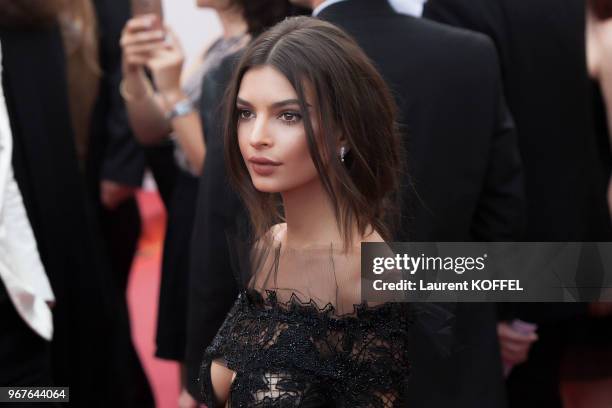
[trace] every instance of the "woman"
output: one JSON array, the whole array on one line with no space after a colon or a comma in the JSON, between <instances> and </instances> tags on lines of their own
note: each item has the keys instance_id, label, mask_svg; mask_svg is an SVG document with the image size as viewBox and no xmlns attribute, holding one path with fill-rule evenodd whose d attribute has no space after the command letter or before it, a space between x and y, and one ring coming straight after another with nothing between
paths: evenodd
<instances>
[{"instance_id":1,"label":"woman","mask_svg":"<svg viewBox=\"0 0 612 408\"><path fill-rule=\"evenodd\" d=\"M88 182L88 186L99 217L112 265L115 282L121 293L125 293L131 268L141 229L139 212L134 193L141 186L145 166L143 150L134 139L125 115L125 107L120 97L118 88L121 78L121 52L117 42L122 27L129 15L129 2L125 1L111 5L105 1L71 0L66 2L60 17L60 23L66 55L69 103L78 159Z\"/></svg>"},{"instance_id":2,"label":"woman","mask_svg":"<svg viewBox=\"0 0 612 408\"><path fill-rule=\"evenodd\" d=\"M254 3L243 0L198 0L197 6L216 10L222 25L222 35L193 67L181 85L184 56L178 41L169 28L160 29L156 16L137 16L127 23L121 41L124 53L124 80L121 87L128 109L128 115L137 138L143 144L158 144L173 140L176 144L174 170L173 175L155 174L161 191L161 177L170 178L170 195L168 206L169 217L164 249L157 332L157 357L183 362L185 358L190 239L194 222L199 174L203 166L209 138L210 118L216 116L221 99L212 97L218 89L217 75L226 68L221 63L224 58L240 50L262 29L275 23L285 16L289 7L287 0L267 0ZM180 406L193 406L194 402L184 389L180 401ZM180 115L167 116L178 102L187 107ZM151 69L153 84L145 72L145 67ZM201 113L193 109L200 105Z\"/></svg>"},{"instance_id":3,"label":"woman","mask_svg":"<svg viewBox=\"0 0 612 408\"><path fill-rule=\"evenodd\" d=\"M132 264L137 248L141 229L139 209L134 196L135 190L141 185L145 166L143 150L134 139L126 117L126 111L118 89L121 78L121 51L118 42L123 25L130 15L129 1L111 2L107 0L66 0L59 19L65 51L69 106L77 156L94 204L112 271L111 279L117 290L117 301L125 307L125 296ZM130 339L115 350L122 360L129 359L132 363L126 366L126 385L137 398L128 404L140 403L150 406L154 404L152 392L145 373Z\"/></svg>"},{"instance_id":4,"label":"woman","mask_svg":"<svg viewBox=\"0 0 612 408\"><path fill-rule=\"evenodd\" d=\"M200 380L207 406L327 406L330 402L335 406L404 406L408 365L405 345L409 316L403 303L360 304L360 242L383 242L391 238L387 225L400 167L400 144L395 124L395 106L386 84L354 41L335 26L307 17L288 19L254 41L242 57L228 90L225 142L225 153L229 176L248 208L256 242L250 250L249 265L240 269L244 286L235 304L204 357Z\"/></svg>"}]
</instances>

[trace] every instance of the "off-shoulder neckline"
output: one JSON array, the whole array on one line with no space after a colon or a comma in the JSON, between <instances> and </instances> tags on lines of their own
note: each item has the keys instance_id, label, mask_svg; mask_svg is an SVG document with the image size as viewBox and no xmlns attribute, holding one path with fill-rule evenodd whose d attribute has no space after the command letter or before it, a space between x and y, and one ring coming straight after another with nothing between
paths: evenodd
<instances>
[{"instance_id":1,"label":"off-shoulder neckline","mask_svg":"<svg viewBox=\"0 0 612 408\"><path fill-rule=\"evenodd\" d=\"M300 312L307 311L312 311L320 316L324 316L332 320L342 321L344 320L359 319L360 315L375 313L389 310L402 304L407 305L406 303L394 302L383 302L376 304L370 304L364 300L359 303L354 303L352 312L336 314L336 307L330 301L321 307L313 298L307 301L302 299L294 291L286 302L279 300L277 294L278 290L265 289L265 296L258 290L251 288L241 290L239 297L244 297L254 306L263 306L271 308L277 307L282 311L286 313L294 312L298 309Z\"/></svg>"}]
</instances>

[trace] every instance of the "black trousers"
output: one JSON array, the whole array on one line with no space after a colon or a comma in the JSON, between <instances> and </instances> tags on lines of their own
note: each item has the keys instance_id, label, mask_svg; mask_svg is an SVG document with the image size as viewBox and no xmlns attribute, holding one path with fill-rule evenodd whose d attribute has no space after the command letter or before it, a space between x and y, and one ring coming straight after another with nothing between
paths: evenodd
<instances>
[{"instance_id":1,"label":"black trousers","mask_svg":"<svg viewBox=\"0 0 612 408\"><path fill-rule=\"evenodd\" d=\"M21 387L44 386L53 386L51 375L50 352L50 344L34 332L22 319L18 314L9 297L3 282L0 279L0 386L6 387L10 386ZM15 403L14 406L23 408L30 407L53 407L58 405L47 403ZM13 403L0 403L1 407L13 406Z\"/></svg>"}]
</instances>

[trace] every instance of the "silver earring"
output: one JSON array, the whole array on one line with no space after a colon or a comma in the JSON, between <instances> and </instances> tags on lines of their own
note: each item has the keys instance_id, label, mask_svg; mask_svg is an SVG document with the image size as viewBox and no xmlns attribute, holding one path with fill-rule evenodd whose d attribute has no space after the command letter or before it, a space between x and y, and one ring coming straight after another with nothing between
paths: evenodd
<instances>
[{"instance_id":1,"label":"silver earring","mask_svg":"<svg viewBox=\"0 0 612 408\"><path fill-rule=\"evenodd\" d=\"M346 150L345 146L342 146L340 150L340 159L343 164L345 161Z\"/></svg>"}]
</instances>

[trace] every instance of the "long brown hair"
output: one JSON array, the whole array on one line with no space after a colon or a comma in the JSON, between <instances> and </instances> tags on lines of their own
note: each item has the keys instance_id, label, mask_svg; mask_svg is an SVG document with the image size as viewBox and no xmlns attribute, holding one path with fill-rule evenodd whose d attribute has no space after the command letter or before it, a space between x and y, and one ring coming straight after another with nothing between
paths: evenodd
<instances>
[{"instance_id":1,"label":"long brown hair","mask_svg":"<svg viewBox=\"0 0 612 408\"><path fill-rule=\"evenodd\" d=\"M338 224L346 246L351 242L355 222L361 235L371 226L387 240L392 239L387 221L397 192L400 167L400 142L396 122L396 106L387 85L364 53L350 36L334 25L307 17L294 17L280 23L260 36L247 48L235 72L226 96L225 155L229 177L241 196L250 214L256 238L264 237L271 227L283 220L279 194L260 193L253 185L239 149L237 134L238 111L236 101L243 75L251 68L267 65L276 69L286 77L295 89L300 102L310 154L325 189L334 207ZM305 92L306 83L313 89L321 131L315 133L306 103ZM349 149L344 164L337 158L339 135L343 136Z\"/></svg>"},{"instance_id":2,"label":"long brown hair","mask_svg":"<svg viewBox=\"0 0 612 408\"><path fill-rule=\"evenodd\" d=\"M39 28L53 25L56 23L58 14L65 4L65 0L0 0L0 27L5 28Z\"/></svg>"}]
</instances>

